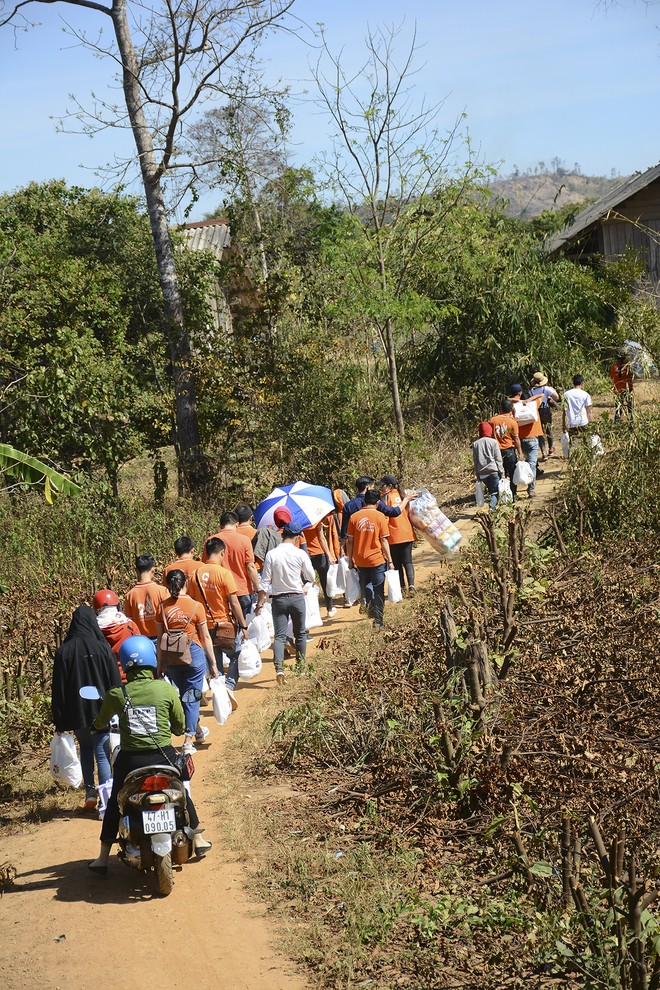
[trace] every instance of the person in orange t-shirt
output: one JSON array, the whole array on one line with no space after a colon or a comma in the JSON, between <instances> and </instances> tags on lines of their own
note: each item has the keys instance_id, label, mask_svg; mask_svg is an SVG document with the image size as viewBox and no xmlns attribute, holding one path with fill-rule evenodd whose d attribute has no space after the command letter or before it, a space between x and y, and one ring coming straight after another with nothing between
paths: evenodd
<instances>
[{"instance_id":1,"label":"person in orange t-shirt","mask_svg":"<svg viewBox=\"0 0 660 990\"><path fill-rule=\"evenodd\" d=\"M170 572L176 569L182 570L188 579L192 577L199 566L199 561L195 559L195 545L193 539L186 535L183 535L176 540L174 544L174 550L177 555L177 559L165 567L162 574L162 584L167 587L167 577Z\"/></svg>"},{"instance_id":2,"label":"person in orange t-shirt","mask_svg":"<svg viewBox=\"0 0 660 990\"><path fill-rule=\"evenodd\" d=\"M205 608L188 595L188 579L181 569L173 569L167 575L168 598L160 605L159 615L156 620L158 667L159 674L165 672L179 691L185 719L185 730L183 752L189 754L195 752L194 742L199 721L200 702L208 663L210 673L213 678L219 675L206 618ZM164 665L161 653L161 639L166 628L173 631L183 630L187 634L192 660L192 664Z\"/></svg>"},{"instance_id":3,"label":"person in orange t-shirt","mask_svg":"<svg viewBox=\"0 0 660 990\"><path fill-rule=\"evenodd\" d=\"M233 574L236 584L238 597L244 616L250 612L259 590L259 575L255 565L255 559L251 541L244 535L238 531L239 519L235 512L228 511L223 513L220 518L220 530L212 536L221 539L225 544L226 549L224 566ZM206 557L204 552L201 560L206 563Z\"/></svg>"},{"instance_id":4,"label":"person in orange t-shirt","mask_svg":"<svg viewBox=\"0 0 660 990\"><path fill-rule=\"evenodd\" d=\"M399 487L398 479L392 475L385 475L379 483L381 498L389 506L401 506L401 515L388 517L389 535L389 543L393 562L398 571L402 590L405 588L404 575L407 579L409 595L415 595L415 574L412 559L412 550L415 538L414 531L408 515L407 506L412 496L407 496Z\"/></svg>"},{"instance_id":5,"label":"person in orange t-shirt","mask_svg":"<svg viewBox=\"0 0 660 990\"><path fill-rule=\"evenodd\" d=\"M523 455L520 440L518 425L513 414L513 402L507 398L501 402L499 414L492 417L489 422L493 430L493 435L500 447L505 474L510 480L512 493L515 497L517 489L513 482L513 477L518 459L523 459Z\"/></svg>"},{"instance_id":6,"label":"person in orange t-shirt","mask_svg":"<svg viewBox=\"0 0 660 990\"><path fill-rule=\"evenodd\" d=\"M619 352L616 360L612 365L609 373L612 381L615 394L615 412L614 423L620 422L624 411L627 411L631 424L634 418L634 403L633 396L634 378L629 365L626 361L624 354Z\"/></svg>"},{"instance_id":7,"label":"person in orange t-shirt","mask_svg":"<svg viewBox=\"0 0 660 990\"><path fill-rule=\"evenodd\" d=\"M332 598L327 593L327 580L329 564L337 562L337 555L330 547L327 537L328 533L324 524L326 520L321 520L315 526L302 529L302 535L314 569L318 573L324 595L328 618L336 615L336 609ZM331 513L325 518L331 523Z\"/></svg>"},{"instance_id":8,"label":"person in orange t-shirt","mask_svg":"<svg viewBox=\"0 0 660 990\"><path fill-rule=\"evenodd\" d=\"M257 529L253 525L254 520L253 516L254 510L248 503L242 503L237 505L234 511L239 520L237 531L243 535L247 536L252 544L257 533Z\"/></svg>"},{"instance_id":9,"label":"person in orange t-shirt","mask_svg":"<svg viewBox=\"0 0 660 990\"><path fill-rule=\"evenodd\" d=\"M539 395L523 400L522 395L523 390L521 385L515 383L509 390L509 398L515 404L521 402L525 405L537 404L537 418L529 423L518 423L520 442L523 454L533 472L533 482L528 486L527 493L529 498L536 497L536 481L538 472L537 468L539 451L539 439L543 433L543 429L538 411L544 398Z\"/></svg>"},{"instance_id":10,"label":"person in orange t-shirt","mask_svg":"<svg viewBox=\"0 0 660 990\"><path fill-rule=\"evenodd\" d=\"M200 565L189 585L189 594L204 606L208 627L212 630L217 622L233 622L244 636L247 632L247 625L238 599L236 583L233 575L224 565L226 550L224 540L213 536L206 541L204 551L206 562ZM232 651L223 651L214 642L213 645L216 661L220 667L223 652L227 654L230 664L225 677L225 685L233 691L238 683L238 660L240 649Z\"/></svg>"},{"instance_id":11,"label":"person in orange t-shirt","mask_svg":"<svg viewBox=\"0 0 660 990\"><path fill-rule=\"evenodd\" d=\"M363 599L366 600L368 613L373 613L375 629L379 631L383 629L384 609L384 586L387 567L394 569L389 544L389 527L387 517L378 511L377 506L381 498L380 493L374 489L370 489L365 493L364 508L350 515L348 522L347 552L349 559L349 567L357 567Z\"/></svg>"},{"instance_id":12,"label":"person in orange t-shirt","mask_svg":"<svg viewBox=\"0 0 660 990\"><path fill-rule=\"evenodd\" d=\"M155 618L159 611L160 603L168 597L168 593L165 587L154 580L155 568L155 561L153 557L147 554L136 557L137 584L125 595L124 612L136 625L140 633L156 642L156 629Z\"/></svg>"}]
</instances>

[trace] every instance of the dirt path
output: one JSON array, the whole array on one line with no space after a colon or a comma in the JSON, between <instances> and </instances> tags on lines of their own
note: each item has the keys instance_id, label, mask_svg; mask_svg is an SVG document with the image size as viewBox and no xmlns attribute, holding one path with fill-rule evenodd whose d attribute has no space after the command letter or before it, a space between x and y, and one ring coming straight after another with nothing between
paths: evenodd
<instances>
[{"instance_id":1,"label":"dirt path","mask_svg":"<svg viewBox=\"0 0 660 990\"><path fill-rule=\"evenodd\" d=\"M63 816L1 840L0 863L9 860L19 872L15 882L0 899L0 985L7 990L113 990L126 981L167 985L173 982L172 970L194 990L213 990L228 986L235 990L301 990L308 985L293 963L274 951L276 935L270 928L265 906L255 903L248 894L244 867L222 838L220 816L212 810L218 805L218 784L213 771L264 691L276 690L272 664L266 662L260 678L239 691L240 709L222 729L214 722L210 708L202 709L202 719L211 729L212 744L197 754L193 793L214 849L205 860L189 863L176 877L176 886L170 898L155 897L153 882L126 868L113 856L107 881L89 875L85 863L97 853L99 824L83 817ZM546 461L544 478L538 480L538 498L529 504L535 514L548 502L564 468L561 456ZM464 547L478 528L472 494L455 501L450 513L462 530ZM352 623L362 621L357 609L338 609L336 617L323 625L324 639L344 635ZM422 585L439 566L440 557L422 545L414 551L418 585ZM267 790L254 791L246 799L267 799ZM650 392L639 399L652 401Z\"/></svg>"}]
</instances>

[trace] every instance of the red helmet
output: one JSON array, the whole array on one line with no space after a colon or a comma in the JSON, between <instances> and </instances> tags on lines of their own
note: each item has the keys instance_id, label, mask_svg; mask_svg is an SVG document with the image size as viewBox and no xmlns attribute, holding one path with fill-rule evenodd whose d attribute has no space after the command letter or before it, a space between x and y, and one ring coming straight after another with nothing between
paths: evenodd
<instances>
[{"instance_id":1,"label":"red helmet","mask_svg":"<svg viewBox=\"0 0 660 990\"><path fill-rule=\"evenodd\" d=\"M96 592L93 598L92 605L95 610L99 611L106 606L117 606L119 603L119 599L115 592L110 589L104 589Z\"/></svg>"}]
</instances>

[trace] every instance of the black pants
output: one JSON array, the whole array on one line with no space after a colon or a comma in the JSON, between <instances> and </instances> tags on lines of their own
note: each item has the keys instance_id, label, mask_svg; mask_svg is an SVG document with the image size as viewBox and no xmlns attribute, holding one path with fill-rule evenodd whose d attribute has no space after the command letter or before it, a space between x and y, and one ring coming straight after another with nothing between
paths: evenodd
<instances>
[{"instance_id":1,"label":"black pants","mask_svg":"<svg viewBox=\"0 0 660 990\"><path fill-rule=\"evenodd\" d=\"M318 573L324 596L326 608L329 610L333 607L333 599L328 597L327 588L327 579L329 564L326 554L310 555L310 559L315 571Z\"/></svg>"},{"instance_id":2,"label":"black pants","mask_svg":"<svg viewBox=\"0 0 660 990\"><path fill-rule=\"evenodd\" d=\"M117 798L119 792L124 785L126 777L134 770L156 764L167 764L163 752L169 758L174 759L176 750L171 746L164 746L162 754L159 750L126 751L120 750L114 766L113 777L113 786L103 821L100 838L101 842L111 844L116 840L119 824L120 813ZM191 828L197 828L200 823L192 800L188 794L187 799L187 807Z\"/></svg>"},{"instance_id":3,"label":"black pants","mask_svg":"<svg viewBox=\"0 0 660 990\"><path fill-rule=\"evenodd\" d=\"M517 489L513 482L513 478L517 462L517 454L515 448L509 448L501 451L504 469L506 476L510 479L512 495L515 497Z\"/></svg>"},{"instance_id":4,"label":"black pants","mask_svg":"<svg viewBox=\"0 0 660 990\"><path fill-rule=\"evenodd\" d=\"M392 560L399 573L402 590L404 587L404 571L408 586L411 589L415 584L415 575L412 557L413 541L409 541L398 543L390 543L390 549Z\"/></svg>"}]
</instances>

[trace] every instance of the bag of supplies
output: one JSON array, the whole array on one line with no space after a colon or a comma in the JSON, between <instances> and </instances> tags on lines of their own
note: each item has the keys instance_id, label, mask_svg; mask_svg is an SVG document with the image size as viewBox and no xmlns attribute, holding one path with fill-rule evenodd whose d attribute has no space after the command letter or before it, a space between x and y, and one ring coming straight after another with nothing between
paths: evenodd
<instances>
[{"instance_id":1,"label":"bag of supplies","mask_svg":"<svg viewBox=\"0 0 660 990\"><path fill-rule=\"evenodd\" d=\"M76 788L80 786L83 780L81 766L73 733L65 732L60 734L55 733L51 741L50 772L54 779L59 783Z\"/></svg>"},{"instance_id":2,"label":"bag of supplies","mask_svg":"<svg viewBox=\"0 0 660 990\"><path fill-rule=\"evenodd\" d=\"M400 576L398 570L394 569L389 569L386 571L387 585L387 598L389 602L394 603L402 601L403 597L401 587Z\"/></svg>"}]
</instances>

